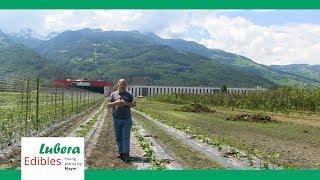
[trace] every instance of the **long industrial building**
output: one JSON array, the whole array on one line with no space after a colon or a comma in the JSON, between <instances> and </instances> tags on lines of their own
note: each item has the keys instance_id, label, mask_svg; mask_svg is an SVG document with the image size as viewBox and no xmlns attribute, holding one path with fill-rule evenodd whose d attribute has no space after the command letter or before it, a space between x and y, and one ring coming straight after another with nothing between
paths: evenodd
<instances>
[{"instance_id":1,"label":"long industrial building","mask_svg":"<svg viewBox=\"0 0 320 180\"><path fill-rule=\"evenodd\" d=\"M157 94L169 94L174 92L177 93L201 94L216 93L221 92L220 88L210 87L181 87L161 86L128 86L126 91L130 91L135 97L140 96L151 96ZM258 91L265 91L268 89L258 88L227 88L227 92L230 93L246 93Z\"/></svg>"}]
</instances>

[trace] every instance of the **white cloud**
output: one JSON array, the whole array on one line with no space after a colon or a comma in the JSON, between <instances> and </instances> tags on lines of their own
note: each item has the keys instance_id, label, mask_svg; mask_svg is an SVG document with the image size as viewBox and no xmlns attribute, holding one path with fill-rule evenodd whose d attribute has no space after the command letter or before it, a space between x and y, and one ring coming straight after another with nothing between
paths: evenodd
<instances>
[{"instance_id":1,"label":"white cloud","mask_svg":"<svg viewBox=\"0 0 320 180\"><path fill-rule=\"evenodd\" d=\"M58 10L38 11L39 10L10 11L4 10L0 12L0 28L7 32L17 31L21 28L30 27L40 34L70 29L71 30L86 28L100 28L104 30L138 30L144 32L154 32L164 38L179 38L196 41L210 48L215 48L243 55L248 57L259 63L266 64L285 64L300 63L319 64L320 40L320 25L316 24L289 24L265 26L256 24L242 17L228 17L229 12L235 13L237 10L230 11L192 10L87 10ZM267 14L275 10L261 11L256 11Z\"/></svg>"},{"instance_id":2,"label":"white cloud","mask_svg":"<svg viewBox=\"0 0 320 180\"><path fill-rule=\"evenodd\" d=\"M205 38L199 41L207 47L221 49L240 54L248 57L259 63L266 64L287 64L298 63L319 64L320 62L319 56L320 52L319 44L320 40L320 26L312 24L292 24L272 26L259 26L241 17L231 18L224 16L213 17L207 16L203 22L193 22L195 26L200 26L208 30L212 38Z\"/></svg>"}]
</instances>

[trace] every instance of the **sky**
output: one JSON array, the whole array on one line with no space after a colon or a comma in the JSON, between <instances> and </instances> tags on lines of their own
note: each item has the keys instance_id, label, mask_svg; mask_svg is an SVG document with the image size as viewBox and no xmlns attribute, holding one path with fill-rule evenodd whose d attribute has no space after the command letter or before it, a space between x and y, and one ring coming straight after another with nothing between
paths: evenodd
<instances>
[{"instance_id":1,"label":"sky","mask_svg":"<svg viewBox=\"0 0 320 180\"><path fill-rule=\"evenodd\" d=\"M76 30L84 28L88 28L101 29L106 31L111 30L117 30L126 31L137 30L141 32L153 32L163 38L167 38L191 40L204 45L209 48L216 49L220 49L225 51L239 54L247 57L260 64L273 65L302 64L320 64L320 10L0 10L0 30L6 33L12 33L24 28L30 28L34 31L39 34L45 35L51 32L67 30Z\"/></svg>"}]
</instances>

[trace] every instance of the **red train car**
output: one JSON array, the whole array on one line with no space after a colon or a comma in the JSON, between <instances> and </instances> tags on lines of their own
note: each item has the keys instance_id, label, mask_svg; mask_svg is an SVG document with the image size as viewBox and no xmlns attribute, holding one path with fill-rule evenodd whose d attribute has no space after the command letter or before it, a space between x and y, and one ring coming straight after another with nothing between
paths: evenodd
<instances>
[{"instance_id":1,"label":"red train car","mask_svg":"<svg viewBox=\"0 0 320 180\"><path fill-rule=\"evenodd\" d=\"M53 82L54 86L74 87L77 87L92 91L108 95L110 94L113 88L113 84L109 82L101 80L85 80L79 79L81 80L75 80L67 79L65 80L54 80Z\"/></svg>"}]
</instances>

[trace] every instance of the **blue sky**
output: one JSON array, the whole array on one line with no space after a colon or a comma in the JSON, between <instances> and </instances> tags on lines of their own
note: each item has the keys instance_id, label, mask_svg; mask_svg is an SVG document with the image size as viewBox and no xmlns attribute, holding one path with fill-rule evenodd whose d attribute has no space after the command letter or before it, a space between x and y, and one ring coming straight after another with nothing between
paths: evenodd
<instances>
[{"instance_id":1,"label":"blue sky","mask_svg":"<svg viewBox=\"0 0 320 180\"><path fill-rule=\"evenodd\" d=\"M247 10L249 11L245 11L237 12L237 11L226 13L225 15L229 17L235 17L240 16L245 18L257 24L266 26L273 25L280 25L289 24L294 23L292 24L305 23L320 24L320 11L318 10L275 10L267 11L257 11Z\"/></svg>"},{"instance_id":2,"label":"blue sky","mask_svg":"<svg viewBox=\"0 0 320 180\"><path fill-rule=\"evenodd\" d=\"M283 65L288 64L320 64L320 10L0 10L0 29L7 33L16 32L24 28L32 28L36 33L44 35L54 31L73 30L85 28L92 28L106 30L121 30L125 31L136 30L143 32L153 32L164 38L177 38L195 41L210 48L220 49L231 52L243 55L259 63L268 65L275 64Z\"/></svg>"}]
</instances>

